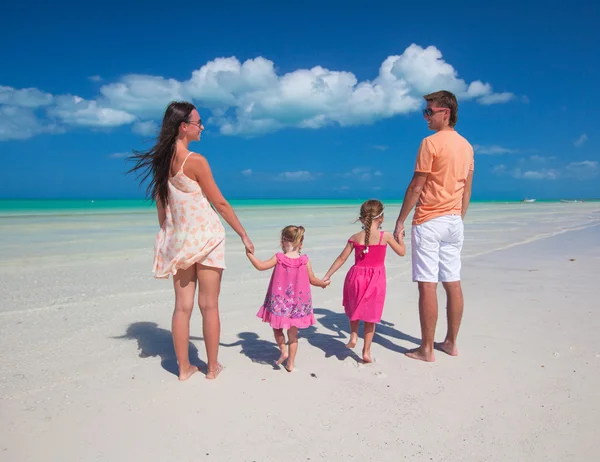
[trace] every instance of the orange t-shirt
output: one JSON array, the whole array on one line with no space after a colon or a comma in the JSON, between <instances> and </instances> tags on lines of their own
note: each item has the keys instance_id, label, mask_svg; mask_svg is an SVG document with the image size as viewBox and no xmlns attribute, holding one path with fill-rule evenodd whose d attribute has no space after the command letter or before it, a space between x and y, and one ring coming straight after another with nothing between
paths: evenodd
<instances>
[{"instance_id":1,"label":"orange t-shirt","mask_svg":"<svg viewBox=\"0 0 600 462\"><path fill-rule=\"evenodd\" d=\"M424 139L420 146L415 167L415 172L429 173L417 205L413 218L413 225L417 225L437 217L441 216L461 213L463 192L469 171L474 171L474 150L468 141L454 130L442 130Z\"/></svg>"}]
</instances>

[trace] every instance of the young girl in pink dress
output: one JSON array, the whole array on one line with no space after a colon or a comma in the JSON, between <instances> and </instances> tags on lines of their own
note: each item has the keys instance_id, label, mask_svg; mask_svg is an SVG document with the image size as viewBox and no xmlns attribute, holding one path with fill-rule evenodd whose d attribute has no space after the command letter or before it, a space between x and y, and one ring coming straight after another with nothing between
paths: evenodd
<instances>
[{"instance_id":1,"label":"young girl in pink dress","mask_svg":"<svg viewBox=\"0 0 600 462\"><path fill-rule=\"evenodd\" d=\"M328 282L331 276L342 266L353 251L355 255L355 262L346 275L343 292L343 305L350 322L350 339L346 346L350 348L355 348L358 338L358 331L360 320L364 321L364 337L363 360L366 364L372 362L370 349L375 331L375 324L380 322L384 305L386 292L386 281L385 260L387 245L391 247L394 252L401 256L405 256L405 247L404 242L396 242L392 234L388 232L380 231L384 218L384 206L379 200L368 200L361 205L359 219L363 226L363 230L351 236L342 252L325 275L324 281Z\"/></svg>"},{"instance_id":2,"label":"young girl in pink dress","mask_svg":"<svg viewBox=\"0 0 600 462\"><path fill-rule=\"evenodd\" d=\"M325 288L329 283L316 278L312 270L308 257L301 254L305 229L301 226L286 226L281 233L281 246L283 253L278 253L266 261L261 261L251 253L247 252L248 257L255 268L262 271L274 268L264 302L257 314L264 322L268 322L273 329L276 342L281 351L281 355L276 365L286 362L285 367L290 373L293 369L298 346L298 329L309 327L315 323L310 285ZM287 330L288 336L289 354L285 339L283 329Z\"/></svg>"}]
</instances>

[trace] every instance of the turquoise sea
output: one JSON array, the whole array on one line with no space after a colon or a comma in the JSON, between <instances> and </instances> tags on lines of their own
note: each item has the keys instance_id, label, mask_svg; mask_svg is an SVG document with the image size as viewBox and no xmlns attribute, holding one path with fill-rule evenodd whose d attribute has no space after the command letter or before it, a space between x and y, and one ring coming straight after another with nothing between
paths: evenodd
<instances>
[{"instance_id":1,"label":"turquoise sea","mask_svg":"<svg viewBox=\"0 0 600 462\"><path fill-rule=\"evenodd\" d=\"M151 202L139 199L88 200L80 199L75 200L61 199L0 199L0 216L27 215L35 215L50 214L48 215L103 213L111 214L126 213L154 213L154 206ZM235 208L277 208L300 207L340 207L360 204L364 199L247 199L245 200L230 200L231 205ZM476 203L517 203L521 201L472 201ZM386 199L384 204L400 204L402 199ZM559 200L540 200L535 203L555 203ZM585 202L600 202L600 199L585 200Z\"/></svg>"}]
</instances>

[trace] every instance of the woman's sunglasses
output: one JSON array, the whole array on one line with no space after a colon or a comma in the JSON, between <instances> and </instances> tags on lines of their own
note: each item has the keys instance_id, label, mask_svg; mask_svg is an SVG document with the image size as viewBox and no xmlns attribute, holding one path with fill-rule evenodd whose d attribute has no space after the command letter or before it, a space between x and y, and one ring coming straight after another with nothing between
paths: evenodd
<instances>
[{"instance_id":1,"label":"woman's sunglasses","mask_svg":"<svg viewBox=\"0 0 600 462\"><path fill-rule=\"evenodd\" d=\"M185 123L197 125L199 127L203 126L202 119L197 120L199 121L188 121Z\"/></svg>"}]
</instances>

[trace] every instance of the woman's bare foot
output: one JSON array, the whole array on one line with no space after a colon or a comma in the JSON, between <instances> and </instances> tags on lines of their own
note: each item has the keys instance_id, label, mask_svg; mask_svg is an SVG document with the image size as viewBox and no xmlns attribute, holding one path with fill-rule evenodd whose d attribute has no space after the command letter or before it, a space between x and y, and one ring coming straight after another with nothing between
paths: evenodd
<instances>
[{"instance_id":1,"label":"woman's bare foot","mask_svg":"<svg viewBox=\"0 0 600 462\"><path fill-rule=\"evenodd\" d=\"M289 372L293 372L294 370L294 363L289 361L288 361L284 367Z\"/></svg>"},{"instance_id":2,"label":"woman's bare foot","mask_svg":"<svg viewBox=\"0 0 600 462\"><path fill-rule=\"evenodd\" d=\"M277 361L276 360L276 365L280 365L285 361L286 361L288 357L288 353L287 350L282 350L281 355Z\"/></svg>"},{"instance_id":3,"label":"woman's bare foot","mask_svg":"<svg viewBox=\"0 0 600 462\"><path fill-rule=\"evenodd\" d=\"M356 346L358 340L358 336L354 336L352 334L349 341L346 345L347 348L352 349Z\"/></svg>"},{"instance_id":4,"label":"woman's bare foot","mask_svg":"<svg viewBox=\"0 0 600 462\"><path fill-rule=\"evenodd\" d=\"M447 341L443 341L445 342L435 344L436 348L442 351L451 356L458 356L458 350L455 344Z\"/></svg>"},{"instance_id":5,"label":"woman's bare foot","mask_svg":"<svg viewBox=\"0 0 600 462\"><path fill-rule=\"evenodd\" d=\"M223 368L223 366L219 363L217 363L217 365L216 369L212 370L208 370L206 375L206 379L212 380L217 378L218 375L222 372Z\"/></svg>"},{"instance_id":6,"label":"woman's bare foot","mask_svg":"<svg viewBox=\"0 0 600 462\"><path fill-rule=\"evenodd\" d=\"M363 363L367 363L365 364L371 363L373 362L370 352L363 351Z\"/></svg>"},{"instance_id":7,"label":"woman's bare foot","mask_svg":"<svg viewBox=\"0 0 600 462\"><path fill-rule=\"evenodd\" d=\"M427 352L423 351L421 347L416 349L412 350L405 353L407 357L427 362L433 362L435 361L435 357L433 351Z\"/></svg>"},{"instance_id":8,"label":"woman's bare foot","mask_svg":"<svg viewBox=\"0 0 600 462\"><path fill-rule=\"evenodd\" d=\"M188 379L195 373L199 371L199 369L197 366L189 365L188 367L183 370L180 369L179 375L179 379L180 381L184 381Z\"/></svg>"}]
</instances>

